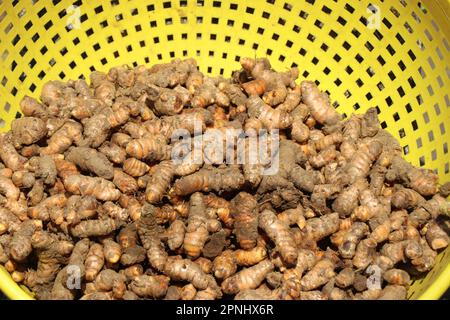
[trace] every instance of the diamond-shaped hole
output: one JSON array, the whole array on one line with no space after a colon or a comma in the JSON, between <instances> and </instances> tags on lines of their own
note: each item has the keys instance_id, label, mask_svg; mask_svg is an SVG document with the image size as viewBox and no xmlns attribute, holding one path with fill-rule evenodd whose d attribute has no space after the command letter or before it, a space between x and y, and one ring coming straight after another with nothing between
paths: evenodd
<instances>
[{"instance_id":1,"label":"diamond-shaped hole","mask_svg":"<svg viewBox=\"0 0 450 320\"><path fill-rule=\"evenodd\" d=\"M419 164L422 168L425 164L425 157L423 156L422 155L419 159Z\"/></svg>"},{"instance_id":2,"label":"diamond-shaped hole","mask_svg":"<svg viewBox=\"0 0 450 320\"><path fill-rule=\"evenodd\" d=\"M426 78L426 74L423 68L421 66L420 68L419 66L418 71L421 76L423 80L424 79Z\"/></svg>"},{"instance_id":3,"label":"diamond-shaped hole","mask_svg":"<svg viewBox=\"0 0 450 320\"><path fill-rule=\"evenodd\" d=\"M416 141L417 148L421 148L423 145L422 140L419 136L418 140L417 138Z\"/></svg>"},{"instance_id":4,"label":"diamond-shaped hole","mask_svg":"<svg viewBox=\"0 0 450 320\"><path fill-rule=\"evenodd\" d=\"M409 151L409 146L407 145L403 147L403 151L405 155L409 154L410 150Z\"/></svg>"},{"instance_id":5,"label":"diamond-shaped hole","mask_svg":"<svg viewBox=\"0 0 450 320\"><path fill-rule=\"evenodd\" d=\"M432 150L431 155L432 161L435 161L437 158L437 152L434 148L434 150Z\"/></svg>"}]
</instances>

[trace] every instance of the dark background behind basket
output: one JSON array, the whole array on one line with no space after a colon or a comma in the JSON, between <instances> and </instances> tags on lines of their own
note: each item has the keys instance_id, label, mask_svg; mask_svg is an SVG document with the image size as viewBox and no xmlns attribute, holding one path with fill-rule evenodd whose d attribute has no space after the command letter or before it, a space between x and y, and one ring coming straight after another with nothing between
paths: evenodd
<instances>
[{"instance_id":1,"label":"dark background behind basket","mask_svg":"<svg viewBox=\"0 0 450 320\"><path fill-rule=\"evenodd\" d=\"M450 300L450 289L448 289L446 293L445 293L441 299L442 300ZM0 300L7 300L6 296L2 293L0 291Z\"/></svg>"}]
</instances>

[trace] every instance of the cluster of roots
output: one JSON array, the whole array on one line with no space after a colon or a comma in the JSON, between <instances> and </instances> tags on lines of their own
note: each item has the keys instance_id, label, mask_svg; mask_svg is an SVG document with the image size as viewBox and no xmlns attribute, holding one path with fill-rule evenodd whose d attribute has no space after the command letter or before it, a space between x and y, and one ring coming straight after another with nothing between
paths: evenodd
<instances>
[{"instance_id":1,"label":"cluster of roots","mask_svg":"<svg viewBox=\"0 0 450 320\"><path fill-rule=\"evenodd\" d=\"M0 260L15 281L29 287L38 299L165 299L169 300L256 299L318 300L325 299L405 299L410 281L434 268L437 254L449 245L449 183L440 185L436 173L415 167L403 159L400 146L390 134L380 129L376 109L344 120L330 104L328 97L311 81L296 83L299 73L297 67L282 73L274 71L267 59L244 58L238 71L229 79L208 77L199 72L195 61L191 59L147 67L120 66L105 73L92 72L89 85L83 80L65 82L51 81L44 85L39 100L25 96L20 105L24 117L14 120L9 132L0 134ZM225 144L226 133L233 130L244 132L242 145L248 147L257 132L280 133L275 152L279 160L275 173L267 174L266 169L276 160L253 162L249 151ZM189 139L172 139L180 131L188 137L209 137L199 141L200 155L194 153Z\"/></svg>"}]
</instances>

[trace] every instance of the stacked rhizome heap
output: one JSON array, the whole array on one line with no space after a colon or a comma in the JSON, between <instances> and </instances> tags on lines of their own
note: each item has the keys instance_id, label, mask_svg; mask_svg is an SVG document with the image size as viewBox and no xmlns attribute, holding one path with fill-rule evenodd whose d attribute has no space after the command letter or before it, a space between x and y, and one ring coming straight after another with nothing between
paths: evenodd
<instances>
[{"instance_id":1,"label":"stacked rhizome heap","mask_svg":"<svg viewBox=\"0 0 450 320\"><path fill-rule=\"evenodd\" d=\"M448 246L450 183L439 184L436 173L413 166L403 159L400 146L388 132L380 129L376 109L343 120L316 85L308 80L296 85L299 72L296 68L283 72L273 71L268 60L242 58L241 67L230 79L208 77L199 72L193 59L152 66L116 67L107 73L95 72L90 75L90 86L83 80L45 83L39 100L24 96L20 106L24 117L13 121L10 132L0 134L0 260L15 281L30 288L41 299L406 299L409 281L433 269L437 253ZM270 163L224 159L211 163L207 143L200 144L201 156L196 158L192 149L175 162L174 150L192 147L193 139L172 140L177 131L187 132L188 138L240 129L244 132L278 133L276 153L279 162L275 173L265 174ZM214 155L230 153L229 146L220 140L213 150ZM248 161L251 153L244 147L244 153L234 155ZM252 142L250 133L242 141L245 147Z\"/></svg>"}]
</instances>

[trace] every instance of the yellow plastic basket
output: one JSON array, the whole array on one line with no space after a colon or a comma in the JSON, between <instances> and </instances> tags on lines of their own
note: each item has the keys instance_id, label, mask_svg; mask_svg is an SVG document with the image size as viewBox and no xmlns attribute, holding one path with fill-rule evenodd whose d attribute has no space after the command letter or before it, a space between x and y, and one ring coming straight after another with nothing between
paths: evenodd
<instances>
[{"instance_id":1,"label":"yellow plastic basket","mask_svg":"<svg viewBox=\"0 0 450 320\"><path fill-rule=\"evenodd\" d=\"M19 101L25 94L38 97L42 84L53 79L69 80L89 75L94 70L104 70L120 64L152 64L169 61L174 58L195 57L203 72L215 75L231 76L231 71L239 68L239 58L246 56L268 56L276 69L283 70L294 65L300 66L301 78L317 80L321 88L327 90L337 110L348 115L354 112L362 112L371 107L379 107L382 126L391 132L400 141L407 159L414 164L437 170L441 181L449 181L450 105L450 33L449 13L450 3L446 0L334 0L164 0L109 0L105 1L69 0L0 0L0 130L8 130L12 119L19 116ZM438 256L436 266L425 278L414 281L407 296L411 299L438 299L450 285L450 247ZM11 299L31 298L29 293L14 283L5 270L0 266L0 289Z\"/></svg>"}]
</instances>

